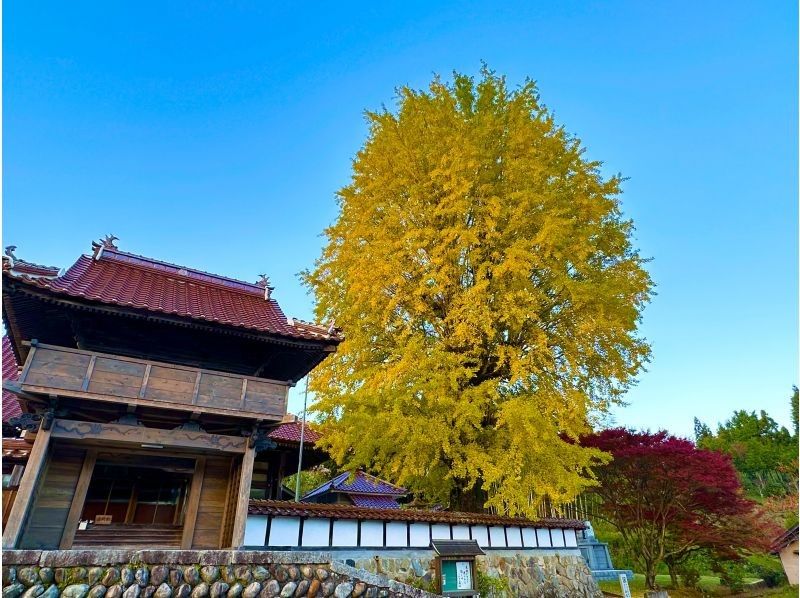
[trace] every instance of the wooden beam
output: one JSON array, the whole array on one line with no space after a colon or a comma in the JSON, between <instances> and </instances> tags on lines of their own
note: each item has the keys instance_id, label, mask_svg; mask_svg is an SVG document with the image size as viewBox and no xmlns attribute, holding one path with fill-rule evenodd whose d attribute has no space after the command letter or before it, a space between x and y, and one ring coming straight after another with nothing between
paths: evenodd
<instances>
[{"instance_id":1,"label":"wooden beam","mask_svg":"<svg viewBox=\"0 0 800 598\"><path fill-rule=\"evenodd\" d=\"M251 485L255 455L255 448L248 446L248 447L243 457L242 462L237 501L231 543L233 549L238 549L242 547L244 543L245 529L249 503L250 489Z\"/></svg>"},{"instance_id":2,"label":"wooden beam","mask_svg":"<svg viewBox=\"0 0 800 598\"><path fill-rule=\"evenodd\" d=\"M33 501L33 496L45 462L52 433L52 430L44 430L40 428L37 434L22 477L14 503L3 531L2 544L3 549L14 549L18 543L29 508Z\"/></svg>"},{"instance_id":3,"label":"wooden beam","mask_svg":"<svg viewBox=\"0 0 800 598\"><path fill-rule=\"evenodd\" d=\"M201 456L196 459L195 468L188 497L186 515L184 521L181 545L181 549L190 549L192 545L203 482L206 462L205 456Z\"/></svg>"},{"instance_id":4,"label":"wooden beam","mask_svg":"<svg viewBox=\"0 0 800 598\"><path fill-rule=\"evenodd\" d=\"M199 431L167 430L120 424L106 424L85 422L62 419L55 419L52 428L53 438L59 438L84 441L88 444L107 446L119 445L124 446L137 445L146 448L161 448L201 450L212 452L245 453L248 447L248 439L243 437L214 434Z\"/></svg>"},{"instance_id":5,"label":"wooden beam","mask_svg":"<svg viewBox=\"0 0 800 598\"><path fill-rule=\"evenodd\" d=\"M59 545L60 550L66 550L71 548L78 528L86 497L96 462L97 456L97 449L91 448L87 450L64 528Z\"/></svg>"}]
</instances>

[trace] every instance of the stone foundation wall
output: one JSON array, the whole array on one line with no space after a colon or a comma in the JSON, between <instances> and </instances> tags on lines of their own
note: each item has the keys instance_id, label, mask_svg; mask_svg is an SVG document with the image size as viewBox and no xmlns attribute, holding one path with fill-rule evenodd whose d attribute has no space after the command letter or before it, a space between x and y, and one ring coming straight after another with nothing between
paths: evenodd
<instances>
[{"instance_id":1,"label":"stone foundation wall","mask_svg":"<svg viewBox=\"0 0 800 598\"><path fill-rule=\"evenodd\" d=\"M585 561L577 549L541 550L534 549L519 551L507 550L488 550L486 555L477 557L478 568L491 577L507 579L508 588L507 597L578 597L583 598L598 597L602 595ZM426 588L435 581L434 552L430 550L409 550L387 551L360 549L335 551L336 559L348 561L358 569L382 574L402 582L415 584L421 582Z\"/></svg>"},{"instance_id":2,"label":"stone foundation wall","mask_svg":"<svg viewBox=\"0 0 800 598\"><path fill-rule=\"evenodd\" d=\"M387 578L359 570L332 559L330 553L306 552L133 550L47 551L25 550L9 550L2 553L2 598L284 598L295 597L378 598L401 597L430 598L434 595Z\"/></svg>"},{"instance_id":3,"label":"stone foundation wall","mask_svg":"<svg viewBox=\"0 0 800 598\"><path fill-rule=\"evenodd\" d=\"M508 581L510 596L543 597L558 597L565 596L587 598L598 598L603 596L582 556L558 551L532 555L510 551L490 551L486 556L478 557L479 565L490 577L505 577Z\"/></svg>"}]
</instances>

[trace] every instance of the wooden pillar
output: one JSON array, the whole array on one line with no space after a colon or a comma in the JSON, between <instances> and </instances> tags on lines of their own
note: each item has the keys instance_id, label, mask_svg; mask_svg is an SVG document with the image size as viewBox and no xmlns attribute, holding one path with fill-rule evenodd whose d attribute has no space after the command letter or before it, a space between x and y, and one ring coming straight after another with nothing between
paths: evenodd
<instances>
[{"instance_id":1,"label":"wooden pillar","mask_svg":"<svg viewBox=\"0 0 800 598\"><path fill-rule=\"evenodd\" d=\"M196 459L195 467L187 502L187 507L186 516L184 522L181 546L182 549L190 549L192 545L200 498L205 470L206 460L206 456L201 456Z\"/></svg>"},{"instance_id":2,"label":"wooden pillar","mask_svg":"<svg viewBox=\"0 0 800 598\"><path fill-rule=\"evenodd\" d=\"M92 448L87 450L72 501L60 542L59 548L63 550L71 548L77 531L84 505L87 493L95 467L97 455L97 449Z\"/></svg>"},{"instance_id":3,"label":"wooden pillar","mask_svg":"<svg viewBox=\"0 0 800 598\"><path fill-rule=\"evenodd\" d=\"M51 430L45 430L40 427L33 444L17 493L15 500L3 532L2 543L3 549L11 549L15 548L19 540L28 511L32 504L35 491L42 472L47 455L50 442Z\"/></svg>"},{"instance_id":4,"label":"wooden pillar","mask_svg":"<svg viewBox=\"0 0 800 598\"><path fill-rule=\"evenodd\" d=\"M240 478L231 543L234 549L241 548L244 542L245 530L247 516L249 503L249 499L255 456L256 452L254 447L248 446L242 460L242 464Z\"/></svg>"}]
</instances>

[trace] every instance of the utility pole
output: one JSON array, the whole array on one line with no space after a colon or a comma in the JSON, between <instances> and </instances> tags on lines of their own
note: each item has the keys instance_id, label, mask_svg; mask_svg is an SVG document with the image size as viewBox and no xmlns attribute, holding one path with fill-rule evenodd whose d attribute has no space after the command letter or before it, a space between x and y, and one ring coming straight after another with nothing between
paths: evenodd
<instances>
[{"instance_id":1,"label":"utility pole","mask_svg":"<svg viewBox=\"0 0 800 598\"><path fill-rule=\"evenodd\" d=\"M307 411L307 403L309 384L310 373L306 375L306 380L304 396L304 403L302 419L300 440L298 460L298 466L296 479L295 498L295 502L300 502L301 471L302 467L302 461L304 445L304 440Z\"/></svg>"}]
</instances>

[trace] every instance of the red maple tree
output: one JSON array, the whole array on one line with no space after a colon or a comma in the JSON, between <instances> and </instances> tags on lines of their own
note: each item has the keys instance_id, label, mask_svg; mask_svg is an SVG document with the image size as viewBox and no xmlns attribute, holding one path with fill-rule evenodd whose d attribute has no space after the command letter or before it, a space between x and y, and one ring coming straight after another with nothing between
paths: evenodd
<instances>
[{"instance_id":1,"label":"red maple tree","mask_svg":"<svg viewBox=\"0 0 800 598\"><path fill-rule=\"evenodd\" d=\"M721 558L737 558L744 551L766 550L774 529L755 504L744 497L738 476L728 455L698 448L690 441L674 437L663 431L652 433L616 428L582 437L581 444L610 453L613 458L609 463L598 465L592 469L600 485L591 491L600 498L597 515L608 522L618 530L627 549L638 561L645 575L647 587L654 590L657 567L662 563L667 563L674 583L676 567L693 552L705 549Z\"/></svg>"}]
</instances>

